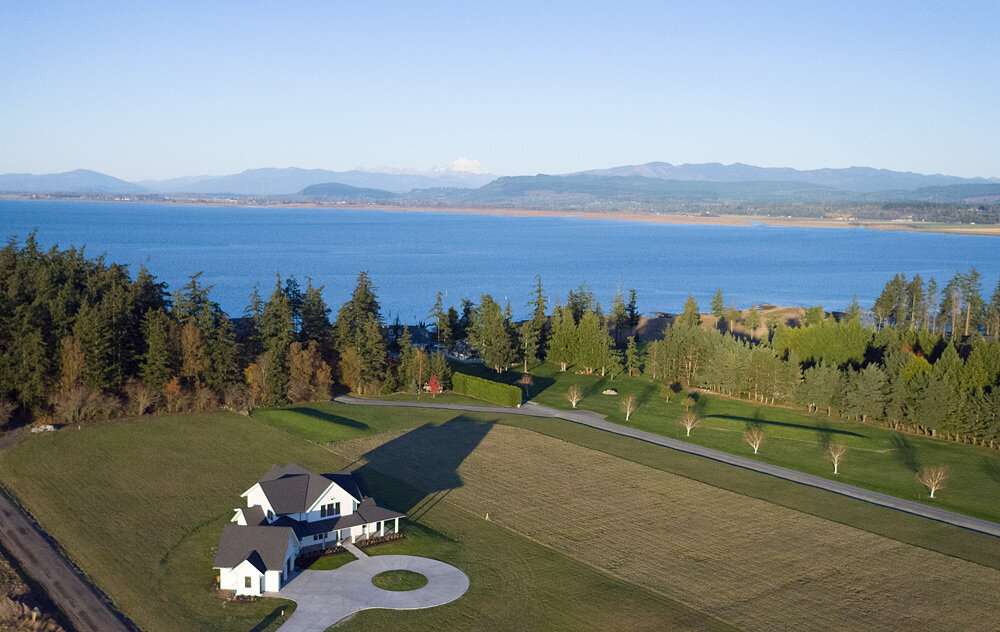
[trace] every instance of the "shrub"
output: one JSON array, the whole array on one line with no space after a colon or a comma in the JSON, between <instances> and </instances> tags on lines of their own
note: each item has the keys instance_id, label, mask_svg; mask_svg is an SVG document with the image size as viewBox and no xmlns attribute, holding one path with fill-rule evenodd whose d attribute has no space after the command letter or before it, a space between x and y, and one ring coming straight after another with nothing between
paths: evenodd
<instances>
[{"instance_id":1,"label":"shrub","mask_svg":"<svg viewBox=\"0 0 1000 632\"><path fill-rule=\"evenodd\" d=\"M462 373L455 373L452 377L452 390L457 393L462 394L506 406L519 406L522 401L522 390L518 387L489 380Z\"/></svg>"}]
</instances>

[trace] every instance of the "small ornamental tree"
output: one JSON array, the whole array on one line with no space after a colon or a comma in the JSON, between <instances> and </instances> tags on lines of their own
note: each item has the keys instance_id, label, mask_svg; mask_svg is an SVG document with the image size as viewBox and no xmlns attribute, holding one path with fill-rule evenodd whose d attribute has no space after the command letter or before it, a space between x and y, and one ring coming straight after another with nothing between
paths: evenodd
<instances>
[{"instance_id":1,"label":"small ornamental tree","mask_svg":"<svg viewBox=\"0 0 1000 632\"><path fill-rule=\"evenodd\" d=\"M695 406L696 402L693 396L689 394L689 395L685 396L681 402L681 404L685 407L685 411L689 411L691 407Z\"/></svg>"},{"instance_id":2,"label":"small ornamental tree","mask_svg":"<svg viewBox=\"0 0 1000 632\"><path fill-rule=\"evenodd\" d=\"M571 385L568 389L565 395L566 399L571 403L573 408L576 408L577 403L582 399L582 393L580 388L576 385Z\"/></svg>"},{"instance_id":3,"label":"small ornamental tree","mask_svg":"<svg viewBox=\"0 0 1000 632\"><path fill-rule=\"evenodd\" d=\"M839 444L830 444L828 447L828 456L834 466L834 475L838 474L838 467L847 451L847 447Z\"/></svg>"},{"instance_id":4,"label":"small ornamental tree","mask_svg":"<svg viewBox=\"0 0 1000 632\"><path fill-rule=\"evenodd\" d=\"M691 430L698 425L699 421L698 415L693 412L686 412L681 416L680 421L681 425L686 429L686 436L690 436Z\"/></svg>"},{"instance_id":5,"label":"small ornamental tree","mask_svg":"<svg viewBox=\"0 0 1000 632\"><path fill-rule=\"evenodd\" d=\"M437 375L433 375L430 379L428 386L428 390L432 393L432 398L436 398L436 394L440 393L442 389L441 384L439 380Z\"/></svg>"},{"instance_id":6,"label":"small ornamental tree","mask_svg":"<svg viewBox=\"0 0 1000 632\"><path fill-rule=\"evenodd\" d=\"M756 424L748 428L744 433L744 439L753 449L755 454L757 454L760 446L762 444L765 437L765 431L762 425Z\"/></svg>"},{"instance_id":7,"label":"small ornamental tree","mask_svg":"<svg viewBox=\"0 0 1000 632\"><path fill-rule=\"evenodd\" d=\"M948 466L928 466L920 469L916 476L917 480L929 489L930 493L930 498L934 498L935 491L943 488L949 475L949 470Z\"/></svg>"},{"instance_id":8,"label":"small ornamental tree","mask_svg":"<svg viewBox=\"0 0 1000 632\"><path fill-rule=\"evenodd\" d=\"M629 421L630 415L638 408L638 400L634 394L628 394L623 396L620 403L621 410L626 413L626 422Z\"/></svg>"}]
</instances>

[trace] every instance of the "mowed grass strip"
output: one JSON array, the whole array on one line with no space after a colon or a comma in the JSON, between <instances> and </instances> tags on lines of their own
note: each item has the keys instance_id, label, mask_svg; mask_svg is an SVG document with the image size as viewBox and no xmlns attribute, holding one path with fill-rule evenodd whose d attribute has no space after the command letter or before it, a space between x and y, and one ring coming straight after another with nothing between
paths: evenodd
<instances>
[{"instance_id":1,"label":"mowed grass strip","mask_svg":"<svg viewBox=\"0 0 1000 632\"><path fill-rule=\"evenodd\" d=\"M407 480L475 514L490 514L491 519L548 546L749 630L905 629L916 630L994 630L998 622L994 603L1000 571L947 556L720 489L528 431L482 422L457 421L335 444L331 449L394 477Z\"/></svg>"},{"instance_id":2,"label":"mowed grass strip","mask_svg":"<svg viewBox=\"0 0 1000 632\"><path fill-rule=\"evenodd\" d=\"M248 417L222 413L151 418L35 437L0 453L0 479L67 551L89 577L141 628L150 632L185 630L274 631L292 611L293 604L272 599L246 604L226 603L213 594L215 572L211 567L220 532L242 500L238 495L273 464L294 461L318 471L333 471L348 465L348 460L302 438ZM617 579L449 504L432 502L425 492L369 470L367 480L382 503L405 510L420 506L421 523L414 525L413 550L453 564L468 574L472 584L466 596L445 606L417 611L372 611L358 614L345 629L472 630L572 630L624 628L640 630L730 630L730 626L648 589ZM422 423L421 417L401 417L391 408L357 419L346 418L338 432L364 434L376 428ZM328 433L340 422L308 417Z\"/></svg>"}]
</instances>

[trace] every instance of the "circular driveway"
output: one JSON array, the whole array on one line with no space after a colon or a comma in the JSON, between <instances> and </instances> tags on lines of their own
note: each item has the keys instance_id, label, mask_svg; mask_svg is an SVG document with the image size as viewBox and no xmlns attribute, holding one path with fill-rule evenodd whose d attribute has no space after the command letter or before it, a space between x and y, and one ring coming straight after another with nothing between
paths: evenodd
<instances>
[{"instance_id":1,"label":"circular driveway","mask_svg":"<svg viewBox=\"0 0 1000 632\"><path fill-rule=\"evenodd\" d=\"M275 596L296 601L297 608L289 619L279 628L280 632L322 632L343 619L361 610L375 608L400 609L418 609L441 605L456 599L465 593L469 586L468 577L458 568L440 561L422 557L403 555L381 555L361 558L334 570L304 570L287 583ZM427 586L411 591L386 591L374 586L371 581L373 576L388 570L407 570L427 576Z\"/></svg>"}]
</instances>

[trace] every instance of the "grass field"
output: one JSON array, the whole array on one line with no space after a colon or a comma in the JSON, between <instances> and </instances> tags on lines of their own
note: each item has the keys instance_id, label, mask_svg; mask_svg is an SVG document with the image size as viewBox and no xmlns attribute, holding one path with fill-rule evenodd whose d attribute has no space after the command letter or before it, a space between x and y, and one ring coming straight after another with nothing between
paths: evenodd
<instances>
[{"instance_id":1,"label":"grass field","mask_svg":"<svg viewBox=\"0 0 1000 632\"><path fill-rule=\"evenodd\" d=\"M480 515L586 563L605 570L749 630L904 629L993 629L998 620L993 607L1000 571L977 565L723 490L525 430L501 425L468 420L342 442L330 448L370 468L419 485L429 495L409 511L418 517L441 500ZM936 590L929 587L960 586L960 590Z\"/></svg>"},{"instance_id":2,"label":"grass field","mask_svg":"<svg viewBox=\"0 0 1000 632\"><path fill-rule=\"evenodd\" d=\"M896 432L869 424L856 423L821 415L716 396L701 396L696 407L702 423L688 436L678 420L685 409L681 404L684 394L675 394L667 404L660 394L659 386L644 378L617 377L614 381L598 376L576 375L572 370L560 373L554 365L543 364L532 369L536 383L530 394L533 401L547 406L569 410L571 406L564 396L570 385L577 384L585 395L578 408L605 414L610 421L774 464L825 477L906 499L922 502L961 513L1000 522L1000 452L988 448L938 440ZM915 479L916 470L925 465L949 465L952 473L947 485L931 501L928 491ZM743 438L743 432L751 422L764 425L767 436L757 456ZM619 408L620 397L601 394L607 388L616 389L620 394L635 393L641 404L626 423L624 414ZM835 478L825 447L831 443L847 445L848 451ZM462 370L473 370L481 374L482 367L463 365Z\"/></svg>"},{"instance_id":3,"label":"grass field","mask_svg":"<svg viewBox=\"0 0 1000 632\"><path fill-rule=\"evenodd\" d=\"M219 534L240 501L239 494L273 464L294 461L318 470L332 471L349 462L302 436L367 436L377 432L447 422L455 416L424 411L368 410L331 404L294 412L271 412L269 423L225 413L150 418L40 436L0 453L0 479L117 605L144 630L275 630L281 623L280 609L290 615L290 604L271 599L247 604L226 603L214 596L212 561ZM676 629L681 630L729 629L726 624L657 593L609 575L446 502L424 504L425 492L370 470L366 479L382 503L408 511L420 505L418 524L405 527L414 536L381 548L386 552L406 546L458 566L471 577L470 591L447 606L412 612L364 611L342 627L352 630L393 628L415 630L466 629L530 629L567 630L624 627L640 630Z\"/></svg>"}]
</instances>

